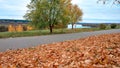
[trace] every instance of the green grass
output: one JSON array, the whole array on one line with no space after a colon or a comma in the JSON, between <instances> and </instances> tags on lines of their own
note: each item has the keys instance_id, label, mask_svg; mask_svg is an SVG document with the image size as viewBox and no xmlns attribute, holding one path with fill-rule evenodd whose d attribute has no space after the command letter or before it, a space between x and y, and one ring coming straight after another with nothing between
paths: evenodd
<instances>
[{"instance_id":1,"label":"green grass","mask_svg":"<svg viewBox=\"0 0 120 68\"><path fill-rule=\"evenodd\" d=\"M46 35L50 35L49 30L32 30L34 31L30 31L16 32L0 32L0 38L5 38L16 37L20 37L33 36L37 36ZM71 33L84 32L88 32L101 30L98 28L84 28L82 29L72 29L74 30L70 29L54 29L52 34L64 34Z\"/></svg>"}]
</instances>

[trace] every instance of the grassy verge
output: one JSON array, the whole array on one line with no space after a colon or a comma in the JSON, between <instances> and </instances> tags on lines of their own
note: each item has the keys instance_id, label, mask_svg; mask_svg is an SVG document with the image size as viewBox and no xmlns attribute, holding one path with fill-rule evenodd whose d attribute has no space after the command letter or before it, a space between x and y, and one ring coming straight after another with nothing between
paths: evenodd
<instances>
[{"instance_id":1,"label":"grassy verge","mask_svg":"<svg viewBox=\"0 0 120 68\"><path fill-rule=\"evenodd\" d=\"M0 38L4 38L15 37L20 37L33 36L47 35L51 34L49 32L49 30L33 30L35 31L31 31L17 32L1 32L0 34ZM71 33L84 32L88 32L101 30L98 28L84 28L82 29L72 29L74 30L70 29L55 29L53 30L53 34L64 34Z\"/></svg>"}]
</instances>

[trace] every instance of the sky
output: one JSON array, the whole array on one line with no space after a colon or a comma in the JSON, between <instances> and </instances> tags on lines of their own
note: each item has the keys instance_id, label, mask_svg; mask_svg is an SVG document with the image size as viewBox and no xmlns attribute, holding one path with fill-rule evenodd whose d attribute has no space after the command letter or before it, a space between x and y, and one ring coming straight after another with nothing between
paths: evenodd
<instances>
[{"instance_id":1,"label":"sky","mask_svg":"<svg viewBox=\"0 0 120 68\"><path fill-rule=\"evenodd\" d=\"M79 6L83 13L82 20L82 22L91 23L107 23L105 22L110 23L111 21L111 23L115 22L116 23L120 23L120 6L118 5L113 5L110 3L105 5L101 4L99 4L98 5L97 0L72 0L73 5L74 4L77 4ZM27 6L26 8L27 4L29 4L30 0L0 0L0 19L24 19L23 17L28 9L27 10Z\"/></svg>"}]
</instances>

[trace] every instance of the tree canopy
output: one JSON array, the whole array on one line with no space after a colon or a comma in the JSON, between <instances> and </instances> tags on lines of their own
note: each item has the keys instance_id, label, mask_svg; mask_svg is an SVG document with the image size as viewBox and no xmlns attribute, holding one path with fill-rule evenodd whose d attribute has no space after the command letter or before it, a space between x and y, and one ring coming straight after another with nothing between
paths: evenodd
<instances>
[{"instance_id":1,"label":"tree canopy","mask_svg":"<svg viewBox=\"0 0 120 68\"><path fill-rule=\"evenodd\" d=\"M46 28L49 28L51 33L52 33L52 28L53 30L54 25L59 24L57 23L68 24L70 21L71 23L71 18L70 18L72 14L70 11L70 5L72 4L71 1L72 0L31 0L30 4L27 6L28 8L29 9L24 17L28 20L30 20L32 25L40 29L48 27ZM78 13L76 14L75 14L77 18L80 18L82 15L82 11L77 7L74 9L72 9ZM74 20L77 21L77 20L78 19Z\"/></svg>"},{"instance_id":2,"label":"tree canopy","mask_svg":"<svg viewBox=\"0 0 120 68\"><path fill-rule=\"evenodd\" d=\"M69 8L70 11L69 12L71 13L70 17L70 21L72 25L72 30L73 28L73 26L76 22L77 21L81 20L81 16L84 14L82 12L77 5L70 5L70 10Z\"/></svg>"}]
</instances>

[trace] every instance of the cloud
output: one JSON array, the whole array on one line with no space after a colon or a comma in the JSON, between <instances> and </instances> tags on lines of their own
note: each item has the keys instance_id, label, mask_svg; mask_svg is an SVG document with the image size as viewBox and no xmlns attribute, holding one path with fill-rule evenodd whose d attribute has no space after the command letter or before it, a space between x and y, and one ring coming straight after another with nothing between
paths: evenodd
<instances>
[{"instance_id":1,"label":"cloud","mask_svg":"<svg viewBox=\"0 0 120 68\"><path fill-rule=\"evenodd\" d=\"M84 1L82 0L72 0L72 3L75 4L80 4Z\"/></svg>"},{"instance_id":2,"label":"cloud","mask_svg":"<svg viewBox=\"0 0 120 68\"><path fill-rule=\"evenodd\" d=\"M0 2L3 2L5 0L0 0Z\"/></svg>"},{"instance_id":3,"label":"cloud","mask_svg":"<svg viewBox=\"0 0 120 68\"><path fill-rule=\"evenodd\" d=\"M97 0L72 0L73 5L74 4L77 4L82 10L84 14L83 15L83 21L86 21L86 19L109 19L113 20L118 19L120 20L120 14L119 10L120 12L120 7L116 6L112 6L108 4L106 5L101 4L97 4ZM23 19L23 17L28 9L27 10L27 6L26 8L27 4L29 4L30 0L0 0L0 16L1 20L3 18L7 19L5 18L14 19Z\"/></svg>"},{"instance_id":4,"label":"cloud","mask_svg":"<svg viewBox=\"0 0 120 68\"><path fill-rule=\"evenodd\" d=\"M98 5L97 0L83 0L82 3L80 3L78 4L81 9L82 9L83 13L83 17L82 18L84 22L92 22L95 20L85 20L88 19L101 19L114 20L119 20L120 23L120 14L119 9L120 11L120 5L119 7L114 5L108 4L107 5L99 4ZM107 21L103 21L97 20L97 22L109 22Z\"/></svg>"},{"instance_id":5,"label":"cloud","mask_svg":"<svg viewBox=\"0 0 120 68\"><path fill-rule=\"evenodd\" d=\"M20 19L20 20L24 18L20 15L21 16L17 16L19 15L15 16L11 15L13 16L9 15L11 16L7 15L5 16L0 16L0 19Z\"/></svg>"},{"instance_id":6,"label":"cloud","mask_svg":"<svg viewBox=\"0 0 120 68\"><path fill-rule=\"evenodd\" d=\"M27 4L31 1L29 0L15 0L17 1L13 0L0 0L0 6L3 6L1 7L0 8L0 15L1 17L0 18L6 18L4 17L9 18L9 17L13 18L18 18L23 19L22 16L26 13L27 9L26 5L27 7ZM20 16L21 14L21 18ZM19 17L17 17L17 16L18 16Z\"/></svg>"}]
</instances>

